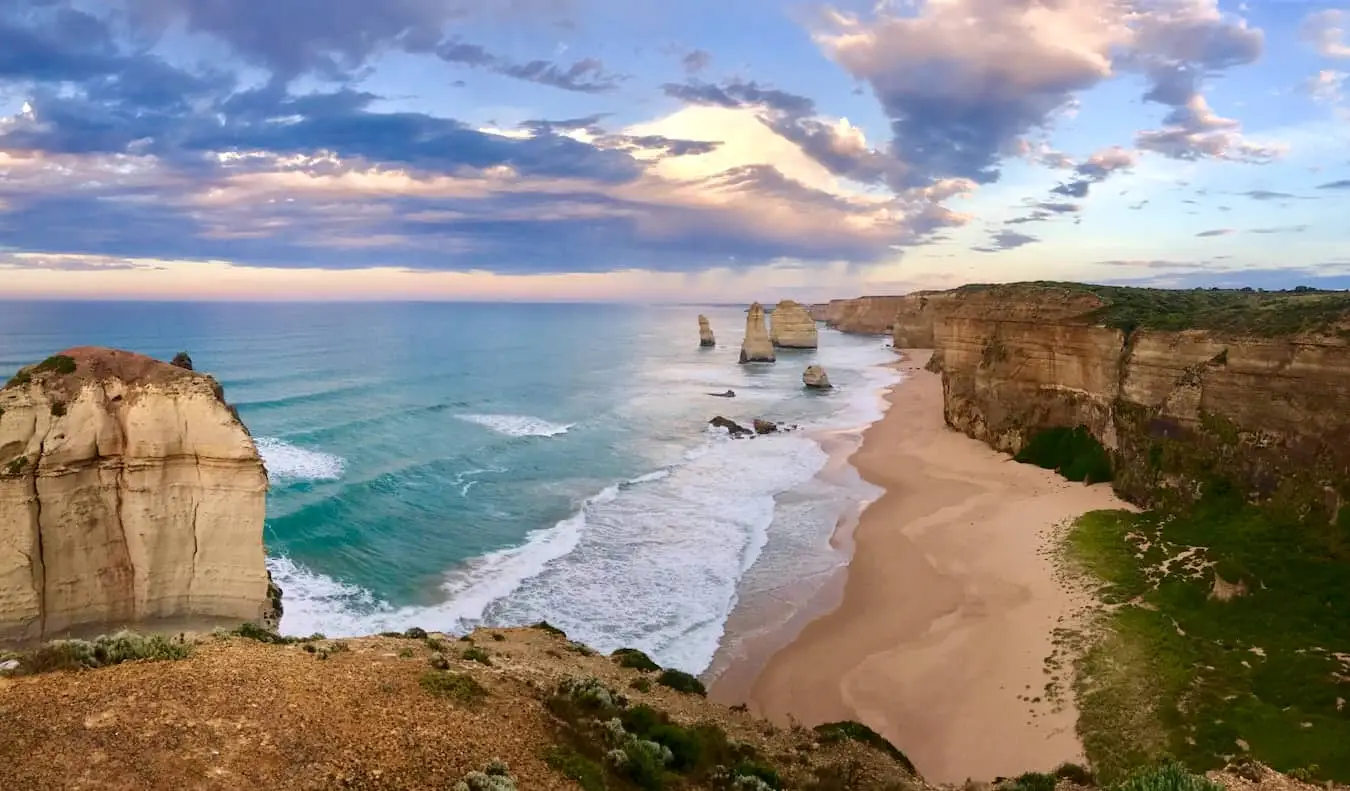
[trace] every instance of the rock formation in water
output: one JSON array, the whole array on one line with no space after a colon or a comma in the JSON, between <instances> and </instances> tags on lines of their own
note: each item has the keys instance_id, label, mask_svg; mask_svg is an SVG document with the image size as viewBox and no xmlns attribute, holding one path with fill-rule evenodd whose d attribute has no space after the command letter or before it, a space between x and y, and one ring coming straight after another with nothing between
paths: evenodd
<instances>
[{"instance_id":1,"label":"rock formation in water","mask_svg":"<svg viewBox=\"0 0 1350 791\"><path fill-rule=\"evenodd\" d=\"M729 419L719 415L710 420L709 424L718 428L724 428L734 438L738 438L748 435L753 435L753 430L745 427Z\"/></svg>"},{"instance_id":2,"label":"rock formation in water","mask_svg":"<svg viewBox=\"0 0 1350 791\"><path fill-rule=\"evenodd\" d=\"M786 348L818 348L818 335L815 322L804 307L792 300L782 300L777 305L769 318L770 324L770 340L775 347Z\"/></svg>"},{"instance_id":3,"label":"rock formation in water","mask_svg":"<svg viewBox=\"0 0 1350 791\"><path fill-rule=\"evenodd\" d=\"M164 619L250 621L276 614L279 592L269 587L262 542L267 477L255 445L213 378L129 352L82 346L20 371L0 392L0 641L30 641L73 632L107 631L123 625Z\"/></svg>"},{"instance_id":4,"label":"rock formation in water","mask_svg":"<svg viewBox=\"0 0 1350 791\"><path fill-rule=\"evenodd\" d=\"M819 364L810 364L804 371L802 377L803 383L807 388L818 389L830 389L832 386L824 369Z\"/></svg>"},{"instance_id":5,"label":"rock formation in water","mask_svg":"<svg viewBox=\"0 0 1350 791\"><path fill-rule=\"evenodd\" d=\"M1116 489L1123 497L1147 506L1194 499L1216 482L1225 482L1254 502L1273 505L1317 522L1345 521L1350 499L1350 345L1350 298L1343 293L1162 291L1059 284L968 286L948 292L906 297L894 322L895 346L934 346L944 385L945 417L950 425L1001 450L1017 453L1042 429L1083 425L1111 454Z\"/></svg>"},{"instance_id":6,"label":"rock formation in water","mask_svg":"<svg viewBox=\"0 0 1350 791\"><path fill-rule=\"evenodd\" d=\"M705 315L699 314L698 319L700 343L700 347L716 347L715 337L708 320Z\"/></svg>"},{"instance_id":7,"label":"rock formation in water","mask_svg":"<svg viewBox=\"0 0 1350 791\"><path fill-rule=\"evenodd\" d=\"M747 313L745 336L742 344L740 358L740 363L759 362L773 362L776 358L774 348L766 329L764 311L760 303L755 302L750 307Z\"/></svg>"}]
</instances>

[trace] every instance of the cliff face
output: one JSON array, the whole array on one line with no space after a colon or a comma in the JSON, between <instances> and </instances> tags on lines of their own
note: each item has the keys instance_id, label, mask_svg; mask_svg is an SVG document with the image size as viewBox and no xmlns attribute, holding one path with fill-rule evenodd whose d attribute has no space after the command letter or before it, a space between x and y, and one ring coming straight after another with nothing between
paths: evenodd
<instances>
[{"instance_id":1,"label":"cliff face","mask_svg":"<svg viewBox=\"0 0 1350 791\"><path fill-rule=\"evenodd\" d=\"M1325 522L1350 517L1341 502L1350 498L1350 344L1333 331L1275 335L1209 330L1118 329L1097 321L1108 301L1079 289L1017 285L945 294L942 300L911 300L897 320L897 345L923 345L929 321L941 359L947 423L1006 452L1017 452L1042 428L1084 426L1113 454L1117 489L1127 498L1145 505L1194 500L1210 486L1231 484L1251 501L1280 507L1300 517Z\"/></svg>"},{"instance_id":2,"label":"cliff face","mask_svg":"<svg viewBox=\"0 0 1350 791\"><path fill-rule=\"evenodd\" d=\"M79 631L168 618L254 620L263 616L269 591L261 538L268 479L249 432L224 402L219 385L210 377L127 352L85 347L74 349L21 372L0 393L0 633L0 640L34 640Z\"/></svg>"},{"instance_id":3,"label":"cliff face","mask_svg":"<svg viewBox=\"0 0 1350 791\"><path fill-rule=\"evenodd\" d=\"M761 305L757 302L751 305L747 313L745 336L742 344L740 358L740 363L755 362L772 362L776 360L774 348L765 325L765 314Z\"/></svg>"},{"instance_id":4,"label":"cliff face","mask_svg":"<svg viewBox=\"0 0 1350 791\"><path fill-rule=\"evenodd\" d=\"M770 317L770 339L774 346L785 348L818 348L818 335L815 322L804 307L792 300L783 300L778 303Z\"/></svg>"},{"instance_id":5,"label":"cliff face","mask_svg":"<svg viewBox=\"0 0 1350 791\"><path fill-rule=\"evenodd\" d=\"M866 296L853 299L832 300L826 307L824 320L830 326L844 332L860 334L887 334L891 333L899 309L906 297L898 296Z\"/></svg>"}]
</instances>

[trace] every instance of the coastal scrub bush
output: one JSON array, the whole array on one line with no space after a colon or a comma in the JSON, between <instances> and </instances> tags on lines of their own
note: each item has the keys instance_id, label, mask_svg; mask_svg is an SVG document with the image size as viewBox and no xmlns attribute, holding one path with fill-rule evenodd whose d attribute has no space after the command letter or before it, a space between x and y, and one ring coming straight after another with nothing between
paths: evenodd
<instances>
[{"instance_id":1,"label":"coastal scrub bush","mask_svg":"<svg viewBox=\"0 0 1350 791\"><path fill-rule=\"evenodd\" d=\"M553 626L546 621L540 621L540 622L533 624L532 627L558 637L566 638L566 634L564 631Z\"/></svg>"},{"instance_id":2,"label":"coastal scrub bush","mask_svg":"<svg viewBox=\"0 0 1350 791\"><path fill-rule=\"evenodd\" d=\"M1077 785L1087 787L1096 785L1096 779L1092 771L1078 764L1070 762L1065 762L1056 767L1053 774L1056 778L1068 780Z\"/></svg>"},{"instance_id":3,"label":"coastal scrub bush","mask_svg":"<svg viewBox=\"0 0 1350 791\"><path fill-rule=\"evenodd\" d=\"M5 473L12 476L21 474L30 462L26 456L20 456L11 460L5 467Z\"/></svg>"},{"instance_id":4,"label":"coastal scrub bush","mask_svg":"<svg viewBox=\"0 0 1350 791\"><path fill-rule=\"evenodd\" d=\"M299 641L295 638L287 637L253 622L244 622L234 630L234 634L244 638L271 644L290 644Z\"/></svg>"},{"instance_id":5,"label":"coastal scrub bush","mask_svg":"<svg viewBox=\"0 0 1350 791\"><path fill-rule=\"evenodd\" d=\"M839 721L815 726L814 731L821 742L829 744L849 740L868 745L885 753L901 764L910 774L917 774L913 765L906 755L886 739L866 725L856 721Z\"/></svg>"},{"instance_id":6,"label":"coastal scrub bush","mask_svg":"<svg viewBox=\"0 0 1350 791\"><path fill-rule=\"evenodd\" d=\"M568 746L554 746L545 753L545 761L551 768L575 782L585 791L606 791L604 767L599 763L590 759Z\"/></svg>"},{"instance_id":7,"label":"coastal scrub bush","mask_svg":"<svg viewBox=\"0 0 1350 791\"><path fill-rule=\"evenodd\" d=\"M514 778L510 775L509 770L505 763L495 759L482 772L474 771L469 773L453 787L453 791L516 791L517 787Z\"/></svg>"},{"instance_id":8,"label":"coastal scrub bush","mask_svg":"<svg viewBox=\"0 0 1350 791\"><path fill-rule=\"evenodd\" d=\"M1139 770L1111 788L1111 791L1223 791L1222 787L1202 776L1190 772L1181 763L1174 761L1168 761L1158 765Z\"/></svg>"},{"instance_id":9,"label":"coastal scrub bush","mask_svg":"<svg viewBox=\"0 0 1350 791\"><path fill-rule=\"evenodd\" d=\"M1003 782L998 786L1005 791L1054 791L1058 779L1053 775L1040 772L1028 772Z\"/></svg>"},{"instance_id":10,"label":"coastal scrub bush","mask_svg":"<svg viewBox=\"0 0 1350 791\"><path fill-rule=\"evenodd\" d=\"M14 386L22 386L30 383L32 379L31 369L23 369L18 372L6 383L5 387Z\"/></svg>"},{"instance_id":11,"label":"coastal scrub bush","mask_svg":"<svg viewBox=\"0 0 1350 791\"><path fill-rule=\"evenodd\" d=\"M1023 449L1013 458L1017 461L1056 471L1066 479L1092 484L1111 481L1113 476L1110 457L1103 445L1082 425L1074 428L1056 427L1037 432Z\"/></svg>"},{"instance_id":12,"label":"coastal scrub bush","mask_svg":"<svg viewBox=\"0 0 1350 791\"><path fill-rule=\"evenodd\" d=\"M666 669L657 677L657 683L683 693L706 696L706 688L702 682L694 676L683 671L672 669Z\"/></svg>"},{"instance_id":13,"label":"coastal scrub bush","mask_svg":"<svg viewBox=\"0 0 1350 791\"><path fill-rule=\"evenodd\" d=\"M490 656L488 652L476 646L472 646L462 651L462 658L468 661L473 661L490 666L493 664Z\"/></svg>"},{"instance_id":14,"label":"coastal scrub bush","mask_svg":"<svg viewBox=\"0 0 1350 791\"><path fill-rule=\"evenodd\" d=\"M662 670L661 666L654 662L650 657L640 650L631 648L621 648L614 651L610 656L622 667L636 669L642 672L650 672Z\"/></svg>"},{"instance_id":15,"label":"coastal scrub bush","mask_svg":"<svg viewBox=\"0 0 1350 791\"><path fill-rule=\"evenodd\" d=\"M477 703L487 696L488 692L481 684L467 674L433 670L425 672L419 679L420 685L428 692L437 696L450 698L467 705Z\"/></svg>"},{"instance_id":16,"label":"coastal scrub bush","mask_svg":"<svg viewBox=\"0 0 1350 791\"><path fill-rule=\"evenodd\" d=\"M424 640L428 637L428 633L423 629L419 627L412 627L403 632L403 637L410 639L415 639Z\"/></svg>"},{"instance_id":17,"label":"coastal scrub bush","mask_svg":"<svg viewBox=\"0 0 1350 791\"><path fill-rule=\"evenodd\" d=\"M50 642L20 656L18 674L30 675L53 671L99 668L139 660L162 661L184 659L190 654L190 646L181 640L172 640L161 635L144 635L123 631L113 635L101 636L91 641L81 640L61 640Z\"/></svg>"},{"instance_id":18,"label":"coastal scrub bush","mask_svg":"<svg viewBox=\"0 0 1350 791\"><path fill-rule=\"evenodd\" d=\"M651 691L652 687L651 682L648 678L643 677L639 677L631 681L629 685L631 688L643 693L647 693Z\"/></svg>"},{"instance_id":19,"label":"coastal scrub bush","mask_svg":"<svg viewBox=\"0 0 1350 791\"><path fill-rule=\"evenodd\" d=\"M506 640L506 636L498 632L491 632L491 638L495 641L501 642Z\"/></svg>"},{"instance_id":20,"label":"coastal scrub bush","mask_svg":"<svg viewBox=\"0 0 1350 791\"><path fill-rule=\"evenodd\" d=\"M74 373L77 368L77 364L74 359L66 355L54 355L47 358L32 368L33 372L54 372L60 375L68 375Z\"/></svg>"}]
</instances>

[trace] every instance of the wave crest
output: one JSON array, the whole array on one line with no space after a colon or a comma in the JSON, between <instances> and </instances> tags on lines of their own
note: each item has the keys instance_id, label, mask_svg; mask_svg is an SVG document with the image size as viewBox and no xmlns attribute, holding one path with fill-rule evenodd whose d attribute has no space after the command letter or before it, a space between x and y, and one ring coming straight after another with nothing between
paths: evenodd
<instances>
[{"instance_id":1,"label":"wave crest","mask_svg":"<svg viewBox=\"0 0 1350 791\"><path fill-rule=\"evenodd\" d=\"M255 445L267 468L269 479L273 482L313 481L318 480L336 480L342 477L347 461L338 455L299 447L274 437L260 437L255 439Z\"/></svg>"},{"instance_id":2,"label":"wave crest","mask_svg":"<svg viewBox=\"0 0 1350 791\"><path fill-rule=\"evenodd\" d=\"M553 423L541 418L525 415L501 414L482 414L470 413L455 415L458 419L477 424L504 435L514 437L526 437L530 436L551 437L566 433L577 424L565 424Z\"/></svg>"}]
</instances>

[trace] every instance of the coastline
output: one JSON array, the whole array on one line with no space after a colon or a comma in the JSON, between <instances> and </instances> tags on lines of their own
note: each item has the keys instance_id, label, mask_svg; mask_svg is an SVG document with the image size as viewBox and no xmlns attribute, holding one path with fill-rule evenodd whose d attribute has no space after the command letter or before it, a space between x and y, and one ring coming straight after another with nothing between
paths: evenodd
<instances>
[{"instance_id":1,"label":"coastline","mask_svg":"<svg viewBox=\"0 0 1350 791\"><path fill-rule=\"evenodd\" d=\"M895 364L906 377L885 392L889 407L881 419L867 427L847 459L863 480L884 491L852 524L842 519L830 544L855 543L851 560L812 594L784 624L743 641L713 684L710 695L721 702L749 704L750 710L779 724L859 720L905 751L923 775L934 782L960 782L969 777L1011 776L1083 759L1075 728L1077 714L1061 667L1047 661L1055 652L1054 631L1071 624L1091 601L1061 584L1046 547L1072 518L1092 509L1129 507L1105 485L1085 486L1064 480L1051 471L1020 464L944 425L940 377L922 369L930 352L914 350Z\"/></svg>"}]
</instances>

